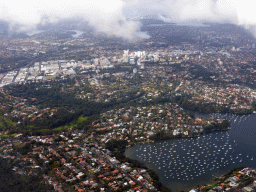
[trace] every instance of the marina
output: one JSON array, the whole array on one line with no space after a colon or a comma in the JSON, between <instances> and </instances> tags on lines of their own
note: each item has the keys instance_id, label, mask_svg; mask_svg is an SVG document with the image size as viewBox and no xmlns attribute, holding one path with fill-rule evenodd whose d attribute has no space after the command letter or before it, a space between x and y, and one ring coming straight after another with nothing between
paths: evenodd
<instances>
[{"instance_id":1,"label":"marina","mask_svg":"<svg viewBox=\"0 0 256 192\"><path fill-rule=\"evenodd\" d=\"M162 183L173 191L178 191L191 189L196 185L205 184L213 181L214 178L228 172L230 169L241 166L246 166L255 167L255 162L253 157L256 155L256 144L254 141L253 136L256 132L256 127L255 122L256 118L256 114L247 115L221 114L212 114L210 115L219 118L225 118L231 121L231 129L227 131L204 134L196 138L175 139L162 141L161 142L139 145L126 149L126 156L144 163L148 167L153 169L159 176L159 178Z\"/></svg>"}]
</instances>

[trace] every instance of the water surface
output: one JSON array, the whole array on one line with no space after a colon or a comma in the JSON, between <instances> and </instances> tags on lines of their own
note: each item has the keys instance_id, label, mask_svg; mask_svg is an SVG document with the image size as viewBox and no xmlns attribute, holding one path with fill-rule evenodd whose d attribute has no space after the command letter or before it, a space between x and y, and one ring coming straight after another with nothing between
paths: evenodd
<instances>
[{"instance_id":1,"label":"water surface","mask_svg":"<svg viewBox=\"0 0 256 192\"><path fill-rule=\"evenodd\" d=\"M255 139L256 131L256 114L252 114L247 116L243 115L219 114L211 114L211 116L226 118L231 121L231 129L227 131L210 133L196 138L175 139L140 145L128 148L125 153L127 157L141 161L148 167L153 169L158 175L162 183L173 191L189 190L199 184L200 185L206 184L212 182L215 176L219 176L238 166L248 166L256 168L255 159L256 161L256 143Z\"/></svg>"}]
</instances>

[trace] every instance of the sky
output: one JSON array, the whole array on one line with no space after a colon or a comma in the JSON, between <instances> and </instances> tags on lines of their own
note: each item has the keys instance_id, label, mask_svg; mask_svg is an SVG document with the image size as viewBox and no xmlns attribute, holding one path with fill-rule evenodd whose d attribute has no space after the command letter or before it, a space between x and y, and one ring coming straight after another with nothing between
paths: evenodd
<instances>
[{"instance_id":1,"label":"sky","mask_svg":"<svg viewBox=\"0 0 256 192\"><path fill-rule=\"evenodd\" d=\"M52 23L57 22L62 19L77 17L81 17L98 31L103 32L110 35L114 35L128 39L133 39L136 33L140 31L141 25L140 21L127 20L127 18L139 17L147 15L165 15L162 19L169 22L211 22L230 23L242 26L251 30L256 26L256 13L254 10L254 0L107 0L85 0L81 1L73 0L74 1L67 0L57 1L43 0L37 1L25 0L21 1L13 0L1 0L0 5L0 19L10 23L10 30L28 31L36 28L36 25L40 23L43 24L46 22L45 18Z\"/></svg>"}]
</instances>

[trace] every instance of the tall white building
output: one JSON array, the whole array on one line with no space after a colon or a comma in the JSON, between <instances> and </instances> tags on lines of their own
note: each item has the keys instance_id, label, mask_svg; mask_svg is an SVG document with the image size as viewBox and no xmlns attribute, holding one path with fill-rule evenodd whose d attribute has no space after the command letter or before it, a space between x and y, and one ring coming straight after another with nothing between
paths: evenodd
<instances>
[{"instance_id":1,"label":"tall white building","mask_svg":"<svg viewBox=\"0 0 256 192\"><path fill-rule=\"evenodd\" d=\"M128 57L129 53L129 50L124 50L124 54L123 55L124 57Z\"/></svg>"},{"instance_id":2,"label":"tall white building","mask_svg":"<svg viewBox=\"0 0 256 192\"><path fill-rule=\"evenodd\" d=\"M129 60L129 50L124 50L123 58L123 62L128 62Z\"/></svg>"},{"instance_id":3,"label":"tall white building","mask_svg":"<svg viewBox=\"0 0 256 192\"><path fill-rule=\"evenodd\" d=\"M132 56L129 60L129 63L133 65L135 64L135 61L133 57Z\"/></svg>"},{"instance_id":4,"label":"tall white building","mask_svg":"<svg viewBox=\"0 0 256 192\"><path fill-rule=\"evenodd\" d=\"M94 66L98 66L99 64L99 60L100 59L96 58L94 60Z\"/></svg>"}]
</instances>

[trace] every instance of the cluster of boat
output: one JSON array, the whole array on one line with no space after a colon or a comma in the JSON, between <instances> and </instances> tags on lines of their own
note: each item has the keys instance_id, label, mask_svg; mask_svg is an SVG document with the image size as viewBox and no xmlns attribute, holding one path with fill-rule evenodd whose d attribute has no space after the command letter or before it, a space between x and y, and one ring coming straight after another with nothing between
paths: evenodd
<instances>
[{"instance_id":1,"label":"cluster of boat","mask_svg":"<svg viewBox=\"0 0 256 192\"><path fill-rule=\"evenodd\" d=\"M241 150L236 151L237 145L236 140L230 139L230 136L228 132L222 133L224 134L214 133L206 134L196 138L179 139L173 140L168 140L153 144L147 144L139 146L136 151L136 159L143 162L148 166L154 168L160 175L164 176L164 179L181 180L192 180L205 174L213 173L213 170L218 169L235 164L236 166L240 166L244 163L248 163L248 161L253 161L253 156L248 154L242 154ZM233 122L237 121L241 122L244 116L231 116Z\"/></svg>"}]
</instances>

